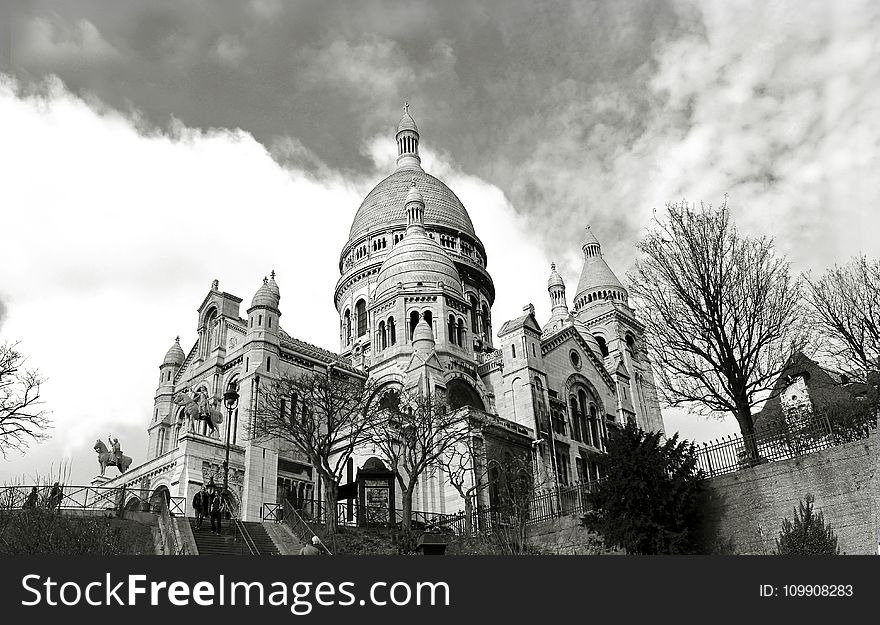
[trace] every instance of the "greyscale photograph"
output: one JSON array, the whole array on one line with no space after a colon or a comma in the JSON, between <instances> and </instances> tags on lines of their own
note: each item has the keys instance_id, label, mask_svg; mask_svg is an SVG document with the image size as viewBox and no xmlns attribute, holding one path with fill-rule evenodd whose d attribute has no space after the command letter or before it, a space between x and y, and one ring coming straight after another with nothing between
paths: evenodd
<instances>
[{"instance_id":1,"label":"greyscale photograph","mask_svg":"<svg viewBox=\"0 0 880 625\"><path fill-rule=\"evenodd\" d=\"M14 0L0 7L0 555L446 555L879 555L877 427L880 401L880 3L863 0L384 1Z\"/></svg>"}]
</instances>

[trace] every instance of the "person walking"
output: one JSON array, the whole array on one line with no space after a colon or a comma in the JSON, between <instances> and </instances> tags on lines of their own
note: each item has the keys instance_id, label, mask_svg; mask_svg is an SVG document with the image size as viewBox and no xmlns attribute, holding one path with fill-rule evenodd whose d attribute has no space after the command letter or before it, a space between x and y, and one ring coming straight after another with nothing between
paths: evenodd
<instances>
[{"instance_id":1,"label":"person walking","mask_svg":"<svg viewBox=\"0 0 880 625\"><path fill-rule=\"evenodd\" d=\"M60 511L60 505L63 498L63 492L58 482L56 481L51 489L48 501L48 505L50 512Z\"/></svg>"},{"instance_id":2,"label":"person walking","mask_svg":"<svg viewBox=\"0 0 880 625\"><path fill-rule=\"evenodd\" d=\"M322 553L318 546L320 542L319 536L314 535L311 540L311 543L301 548L299 555L321 555Z\"/></svg>"},{"instance_id":3,"label":"person walking","mask_svg":"<svg viewBox=\"0 0 880 625\"><path fill-rule=\"evenodd\" d=\"M196 528L201 529L203 519L207 510L209 502L204 483L200 488L201 489L194 494L192 503L195 512L196 524Z\"/></svg>"},{"instance_id":4,"label":"person walking","mask_svg":"<svg viewBox=\"0 0 880 625\"><path fill-rule=\"evenodd\" d=\"M38 493L37 488L38 487L34 486L29 494L26 499L23 505L23 509L35 509L37 505L38 497Z\"/></svg>"},{"instance_id":5,"label":"person walking","mask_svg":"<svg viewBox=\"0 0 880 625\"><path fill-rule=\"evenodd\" d=\"M212 532L216 532L218 535L222 533L222 516L224 509L222 497L219 493L213 496L210 501L210 507L209 512Z\"/></svg>"}]
</instances>

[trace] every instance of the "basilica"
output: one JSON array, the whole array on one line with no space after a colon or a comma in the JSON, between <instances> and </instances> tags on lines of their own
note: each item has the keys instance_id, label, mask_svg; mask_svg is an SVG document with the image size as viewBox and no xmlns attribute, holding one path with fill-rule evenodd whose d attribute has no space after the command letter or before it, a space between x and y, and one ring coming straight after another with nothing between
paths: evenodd
<instances>
[{"instance_id":1,"label":"basilica","mask_svg":"<svg viewBox=\"0 0 880 625\"><path fill-rule=\"evenodd\" d=\"M394 389L419 385L484 425L480 430L490 454L514 450L529 456L536 485L561 486L600 478L595 458L602 453L608 430L632 421L647 431L664 431L643 336L644 329L628 304L628 292L604 259L600 241L588 227L583 238L583 267L572 298L553 264L546 287L552 310L549 319L537 319L533 305L527 303L518 317L498 323L491 316L495 293L488 254L462 202L448 186L421 168L419 129L406 107L395 134L398 155L395 169L369 192L357 210L339 258L339 277L332 294L339 319L338 354L315 346L284 330L282 296L274 273L266 276L243 311L241 297L222 291L216 279L198 305L198 336L186 351L177 339L162 359L148 433L147 462L102 483L192 500L192 494L210 480L221 481L227 452L229 483L237 514L246 520L260 520L265 504L286 498L304 502L320 495L317 476L303 452L277 441L258 441L248 434L260 390L283 373L336 371ZM454 513L462 508L462 499L439 470L423 477L416 490L412 508L429 513ZM218 399L233 386L241 395L235 410L213 430L206 421L188 422L181 395ZM340 482L351 483L376 452L365 448L355 454ZM295 276L283 277L295 286Z\"/></svg>"}]
</instances>

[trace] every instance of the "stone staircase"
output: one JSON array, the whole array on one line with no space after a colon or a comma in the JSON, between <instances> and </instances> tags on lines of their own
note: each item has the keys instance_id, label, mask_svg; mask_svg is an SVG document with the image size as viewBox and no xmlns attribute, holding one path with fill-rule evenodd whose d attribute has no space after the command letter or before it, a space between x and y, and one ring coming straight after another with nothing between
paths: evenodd
<instances>
[{"instance_id":1,"label":"stone staircase","mask_svg":"<svg viewBox=\"0 0 880 625\"><path fill-rule=\"evenodd\" d=\"M219 535L211 531L209 521L204 519L201 529L197 529L194 517L188 519L199 555L251 555L249 548L235 529L234 520L223 520L223 532ZM259 555L281 555L278 547L261 522L241 522L257 550Z\"/></svg>"},{"instance_id":2,"label":"stone staircase","mask_svg":"<svg viewBox=\"0 0 880 625\"><path fill-rule=\"evenodd\" d=\"M218 535L210 530L210 520L204 520L201 529L197 529L194 518L188 518L199 555L249 555L248 549L236 532L232 521L224 520L222 533Z\"/></svg>"},{"instance_id":3,"label":"stone staircase","mask_svg":"<svg viewBox=\"0 0 880 625\"><path fill-rule=\"evenodd\" d=\"M264 527L262 522L241 522L250 536L260 555L281 555L275 543L269 535Z\"/></svg>"}]
</instances>

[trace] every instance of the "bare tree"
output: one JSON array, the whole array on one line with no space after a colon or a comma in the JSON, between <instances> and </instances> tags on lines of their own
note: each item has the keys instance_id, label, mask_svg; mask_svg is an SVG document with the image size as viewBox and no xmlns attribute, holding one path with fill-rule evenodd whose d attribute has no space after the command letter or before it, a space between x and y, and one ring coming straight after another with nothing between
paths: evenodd
<instances>
[{"instance_id":1,"label":"bare tree","mask_svg":"<svg viewBox=\"0 0 880 625\"><path fill-rule=\"evenodd\" d=\"M18 343L0 345L0 452L5 457L9 451L15 450L23 453L32 442L38 442L48 437L47 430L52 426L47 412L41 408L40 386L45 380L37 370L25 368L25 358L17 349Z\"/></svg>"},{"instance_id":2,"label":"bare tree","mask_svg":"<svg viewBox=\"0 0 880 625\"><path fill-rule=\"evenodd\" d=\"M386 392L377 402L383 414L370 428L370 441L381 453L389 463L401 492L402 500L402 528L407 531L411 529L413 496L417 485L422 477L437 475L440 459L466 437L469 429L465 410L450 411L443 401L434 394L411 390Z\"/></svg>"},{"instance_id":3,"label":"bare tree","mask_svg":"<svg viewBox=\"0 0 880 625\"><path fill-rule=\"evenodd\" d=\"M489 477L490 468L486 459L482 423L475 420L460 424L465 430L459 439L449 446L448 451L438 459L438 463L450 484L463 500L465 529L468 536L472 534L474 503L481 493L490 486Z\"/></svg>"},{"instance_id":4,"label":"bare tree","mask_svg":"<svg viewBox=\"0 0 880 625\"><path fill-rule=\"evenodd\" d=\"M827 359L853 379L867 382L870 375L880 371L880 261L860 256L852 259L847 264L830 269L817 280L806 279L805 299L819 344L818 355Z\"/></svg>"},{"instance_id":5,"label":"bare tree","mask_svg":"<svg viewBox=\"0 0 880 625\"><path fill-rule=\"evenodd\" d=\"M655 364L659 394L666 405L688 407L700 414L732 413L737 420L750 458L757 461L758 453L754 437L753 408L774 393L774 384L792 356L804 347L807 334L799 304L801 287L799 280L791 276L788 263L774 252L772 239L741 236L732 223L726 201L718 208L688 206L685 202L666 205L665 220L655 217L654 226L637 245L643 254L630 276L632 293L636 299L649 336L649 352Z\"/></svg>"},{"instance_id":6,"label":"bare tree","mask_svg":"<svg viewBox=\"0 0 880 625\"><path fill-rule=\"evenodd\" d=\"M367 440L367 431L374 420L376 409L370 401L370 384L358 377L334 370L332 366L324 373L285 374L275 381L261 394L254 417L253 437L257 440L281 440L305 454L321 478L327 511L327 528L334 533L338 522L337 506L339 481L355 449Z\"/></svg>"}]
</instances>

